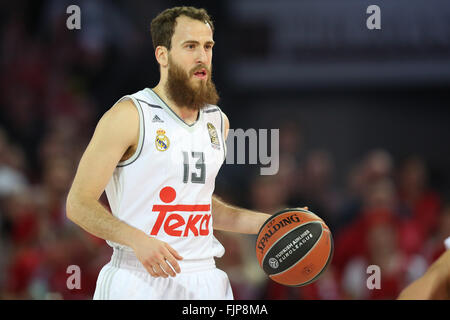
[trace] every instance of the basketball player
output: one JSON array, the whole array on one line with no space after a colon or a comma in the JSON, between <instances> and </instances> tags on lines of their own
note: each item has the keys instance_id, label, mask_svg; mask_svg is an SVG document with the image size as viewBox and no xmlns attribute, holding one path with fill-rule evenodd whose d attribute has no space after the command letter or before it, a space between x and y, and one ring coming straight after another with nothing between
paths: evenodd
<instances>
[{"instance_id":1,"label":"basketball player","mask_svg":"<svg viewBox=\"0 0 450 320\"><path fill-rule=\"evenodd\" d=\"M94 134L81 159L67 199L67 217L95 236L105 239L113 248L112 260L103 267L98 277L94 299L234 299L227 275L215 267L215 258L224 255L224 248L213 235L213 229L250 234L255 234L270 215L238 208L225 203L213 195L216 176L226 156L225 142L230 122L217 105L218 95L212 80L213 24L206 10L189 7L174 7L159 14L151 23L151 33L157 61L160 67L160 82L153 88L147 88L122 98L104 114L97 124ZM112 215L98 200L105 189Z\"/></svg>"}]
</instances>

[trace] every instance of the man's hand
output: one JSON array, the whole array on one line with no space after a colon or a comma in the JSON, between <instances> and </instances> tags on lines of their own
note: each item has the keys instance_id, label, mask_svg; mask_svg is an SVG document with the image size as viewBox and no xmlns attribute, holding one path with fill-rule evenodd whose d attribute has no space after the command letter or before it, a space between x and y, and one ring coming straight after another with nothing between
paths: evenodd
<instances>
[{"instance_id":1,"label":"man's hand","mask_svg":"<svg viewBox=\"0 0 450 320\"><path fill-rule=\"evenodd\" d=\"M133 246L133 249L137 257L149 273L154 277L160 277L167 278L169 275L175 278L176 274L182 272L177 261L183 259L170 245L162 241L144 234Z\"/></svg>"}]
</instances>

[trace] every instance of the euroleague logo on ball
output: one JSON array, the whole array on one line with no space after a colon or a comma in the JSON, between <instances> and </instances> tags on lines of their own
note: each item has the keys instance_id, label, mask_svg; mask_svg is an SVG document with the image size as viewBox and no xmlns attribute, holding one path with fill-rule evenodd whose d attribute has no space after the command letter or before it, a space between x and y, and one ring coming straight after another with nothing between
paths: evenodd
<instances>
[{"instance_id":1,"label":"euroleague logo on ball","mask_svg":"<svg viewBox=\"0 0 450 320\"><path fill-rule=\"evenodd\" d=\"M274 269L278 268L279 267L279 263L278 263L277 259L273 258L270 258L268 261L269 265Z\"/></svg>"}]
</instances>

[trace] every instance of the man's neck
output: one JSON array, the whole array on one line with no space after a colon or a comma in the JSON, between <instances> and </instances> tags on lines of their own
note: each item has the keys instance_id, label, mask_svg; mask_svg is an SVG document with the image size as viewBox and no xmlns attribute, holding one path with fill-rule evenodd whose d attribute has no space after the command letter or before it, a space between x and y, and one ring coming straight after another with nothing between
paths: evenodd
<instances>
[{"instance_id":1,"label":"man's neck","mask_svg":"<svg viewBox=\"0 0 450 320\"><path fill-rule=\"evenodd\" d=\"M199 112L198 110L193 110L185 106L180 106L176 104L170 99L169 98L164 89L164 87L160 82L157 86L152 89L178 116L187 124L190 125L196 122L198 118Z\"/></svg>"}]
</instances>

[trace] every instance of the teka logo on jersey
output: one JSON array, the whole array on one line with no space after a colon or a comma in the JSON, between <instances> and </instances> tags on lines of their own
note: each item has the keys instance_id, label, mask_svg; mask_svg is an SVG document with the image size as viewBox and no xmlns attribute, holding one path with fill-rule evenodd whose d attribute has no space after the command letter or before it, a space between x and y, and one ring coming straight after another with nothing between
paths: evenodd
<instances>
[{"instance_id":1,"label":"teka logo on jersey","mask_svg":"<svg viewBox=\"0 0 450 320\"><path fill-rule=\"evenodd\" d=\"M281 221L273 225L273 221L266 226L265 225L266 231L266 232L259 242L257 247L261 252L262 253L265 247L268 240L279 230L293 223L294 222L300 222L300 220L296 213L295 213L290 216L281 220Z\"/></svg>"},{"instance_id":2,"label":"teka logo on jersey","mask_svg":"<svg viewBox=\"0 0 450 320\"><path fill-rule=\"evenodd\" d=\"M153 205L152 212L159 212L157 219L152 229L150 234L156 236L162 227L165 233L171 236L180 237L186 237L192 234L195 236L207 236L209 233L209 224L211 217L210 211L211 207L208 203L208 205ZM170 203L176 198L176 191L171 187L164 187L160 192L160 199L165 203ZM193 212L186 219L178 213L169 213L172 212ZM203 214L198 212L205 212Z\"/></svg>"}]
</instances>

